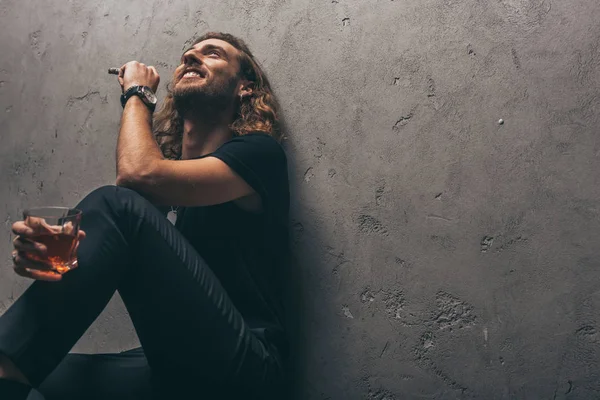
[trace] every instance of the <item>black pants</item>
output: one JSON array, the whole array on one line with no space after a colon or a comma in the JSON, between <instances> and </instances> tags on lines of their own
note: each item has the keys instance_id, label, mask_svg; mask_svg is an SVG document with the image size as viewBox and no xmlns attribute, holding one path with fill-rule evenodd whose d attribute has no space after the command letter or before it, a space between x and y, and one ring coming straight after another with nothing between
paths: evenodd
<instances>
[{"instance_id":1,"label":"black pants","mask_svg":"<svg viewBox=\"0 0 600 400\"><path fill-rule=\"evenodd\" d=\"M33 385L50 398L118 398L121 389L123 398L143 398L151 391L156 398L239 399L266 399L274 396L282 381L283 368L276 347L253 334L207 264L183 236L170 224L159 210L136 192L121 187L105 186L91 193L76 206L83 211L82 228L88 236L80 244L78 252L79 267L65 274L60 282L35 281L0 319L0 352L8 356L20 369ZM72 347L105 307L116 290L120 292L144 350L110 355L66 355ZM82 384L68 382L71 370L74 380L88 369L94 378L80 378L78 382L88 382L99 387L80 387L78 393L69 393ZM112 394L104 397L98 390Z\"/></svg>"}]
</instances>

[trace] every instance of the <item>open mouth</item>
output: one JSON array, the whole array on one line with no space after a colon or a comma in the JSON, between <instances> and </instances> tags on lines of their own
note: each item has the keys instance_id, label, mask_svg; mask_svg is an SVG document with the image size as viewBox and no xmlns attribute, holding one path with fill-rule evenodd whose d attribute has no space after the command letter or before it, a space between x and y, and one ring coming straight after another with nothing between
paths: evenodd
<instances>
[{"instance_id":1,"label":"open mouth","mask_svg":"<svg viewBox=\"0 0 600 400\"><path fill-rule=\"evenodd\" d=\"M192 71L188 72L186 72L182 77L182 79L193 78L202 78L202 77L199 73Z\"/></svg>"},{"instance_id":2,"label":"open mouth","mask_svg":"<svg viewBox=\"0 0 600 400\"><path fill-rule=\"evenodd\" d=\"M203 71L195 69L187 69L183 74L180 79L190 79L205 78L205 74L206 75Z\"/></svg>"}]
</instances>

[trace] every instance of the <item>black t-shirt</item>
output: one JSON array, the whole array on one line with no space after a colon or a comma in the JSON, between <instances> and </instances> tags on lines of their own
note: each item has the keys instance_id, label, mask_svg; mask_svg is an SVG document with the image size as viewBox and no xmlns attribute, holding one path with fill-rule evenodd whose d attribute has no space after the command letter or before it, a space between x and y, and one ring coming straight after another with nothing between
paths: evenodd
<instances>
[{"instance_id":1,"label":"black t-shirt","mask_svg":"<svg viewBox=\"0 0 600 400\"><path fill-rule=\"evenodd\" d=\"M223 144L215 151L202 157L213 156L223 161L252 187L261 196L263 211L258 214L242 210L233 202L201 207L186 207L179 211L176 226L206 261L253 332L263 338L285 347L286 342L283 327L283 311L281 295L282 284L281 275L287 260L288 246L289 187L286 155L280 144L271 136L261 133L251 133L236 137Z\"/></svg>"}]
</instances>

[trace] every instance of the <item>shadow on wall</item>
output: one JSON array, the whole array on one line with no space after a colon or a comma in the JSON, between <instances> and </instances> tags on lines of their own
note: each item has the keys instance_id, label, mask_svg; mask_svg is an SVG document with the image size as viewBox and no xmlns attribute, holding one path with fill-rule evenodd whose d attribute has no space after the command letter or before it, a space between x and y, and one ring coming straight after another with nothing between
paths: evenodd
<instances>
[{"instance_id":1,"label":"shadow on wall","mask_svg":"<svg viewBox=\"0 0 600 400\"><path fill-rule=\"evenodd\" d=\"M304 293L302 274L304 267L298 253L296 245L297 240L292 223L292 215L296 201L295 194L298 193L297 184L294 178L296 169L294 154L291 153L289 143L294 140L293 134L289 133L284 117L280 115L280 129L287 138L282 143L288 157L288 171L291 197L290 202L289 236L288 241L290 253L283 280L283 299L286 319L285 324L290 343L290 353L287 365L288 379L286 386L286 398L300 400L298 397L304 380L303 373L307 364L306 355L306 326L303 322L307 318L303 315Z\"/></svg>"},{"instance_id":2,"label":"shadow on wall","mask_svg":"<svg viewBox=\"0 0 600 400\"><path fill-rule=\"evenodd\" d=\"M285 269L282 274L282 289L285 318L284 325L289 337L290 351L289 358L286 365L288 380L286 384L286 398L291 398L297 385L298 367L298 361L299 357L298 348L300 342L297 331L301 328L298 319L301 290L298 284L298 278L297 257L294 251L291 219L291 215L288 219L289 229L288 243L289 257L285 265ZM285 138L282 143L288 159L288 173L290 188L290 196L297 191L292 186L294 183L293 176L295 169L293 162L294 158L291 154L288 144L290 135L284 119L282 115L279 115L279 127ZM290 214L294 203L294 199L290 198Z\"/></svg>"},{"instance_id":3,"label":"shadow on wall","mask_svg":"<svg viewBox=\"0 0 600 400\"><path fill-rule=\"evenodd\" d=\"M323 310L334 307L330 303L322 301L319 272L326 268L326 263L322 258L322 243L327 243L314 228L318 225L300 204L300 196L302 180L297 172L301 169L297 166L296 160L301 159L292 150L297 142L294 133L289 131L283 117L280 117L280 126L287 138L282 144L287 154L290 189L289 250L290 256L283 275L283 299L285 311L285 325L290 343L290 353L287 365L288 378L285 400L305 400L315 395L314 391L318 385L313 379L311 372L317 368L316 364L328 359L334 351L327 352L328 347L327 343L332 338L315 338L316 326L319 322L321 312L327 315L334 315L334 310ZM334 363L328 365L328 376L339 376ZM305 226L310 227L310 236L305 231Z\"/></svg>"}]
</instances>

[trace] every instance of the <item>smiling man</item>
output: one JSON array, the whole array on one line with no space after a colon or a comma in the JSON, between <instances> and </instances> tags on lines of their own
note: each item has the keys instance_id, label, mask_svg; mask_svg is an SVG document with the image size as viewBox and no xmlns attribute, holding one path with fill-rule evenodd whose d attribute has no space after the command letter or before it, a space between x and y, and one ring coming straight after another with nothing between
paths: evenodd
<instances>
[{"instance_id":1,"label":"smiling man","mask_svg":"<svg viewBox=\"0 0 600 400\"><path fill-rule=\"evenodd\" d=\"M154 398L258 399L281 398L287 342L282 323L280 276L287 260L289 195L286 156L279 143L281 136L277 126L277 106L267 79L244 42L232 35L211 32L198 39L182 56L161 109L153 116L159 77L156 68L133 61L121 66L119 73L123 111L117 147L117 185L101 187L88 195L75 207L83 211L77 256L79 267L61 276L50 270L47 263L33 260L44 256L48 248L32 240L41 228L21 221L14 223L14 272L36 280L0 319L0 398L27 398L33 386L49 398L69 399L96 398L119 399ZM99 314L117 289L121 293L143 348L112 355L66 355Z\"/></svg>"}]
</instances>

